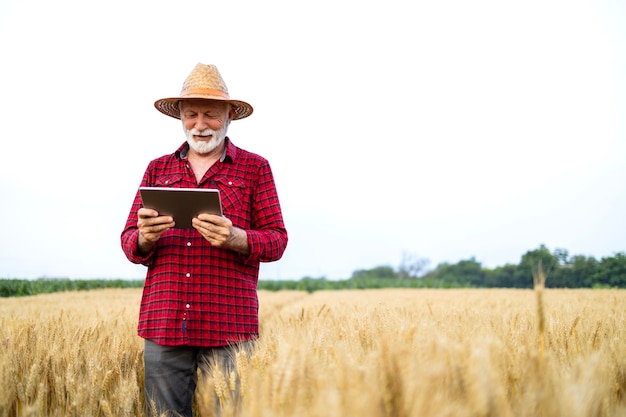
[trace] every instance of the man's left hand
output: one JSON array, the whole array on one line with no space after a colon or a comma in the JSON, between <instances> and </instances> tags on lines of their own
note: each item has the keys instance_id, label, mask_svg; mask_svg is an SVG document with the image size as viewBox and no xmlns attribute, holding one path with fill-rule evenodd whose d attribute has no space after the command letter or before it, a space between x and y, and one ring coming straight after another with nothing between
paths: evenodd
<instances>
[{"instance_id":1,"label":"man's left hand","mask_svg":"<svg viewBox=\"0 0 626 417\"><path fill-rule=\"evenodd\" d=\"M245 231L234 226L231 220L226 217L212 214L201 214L196 218L192 219L192 226L213 246L218 247L222 247L234 250L245 255L249 253L249 248L247 240L247 235Z\"/></svg>"}]
</instances>

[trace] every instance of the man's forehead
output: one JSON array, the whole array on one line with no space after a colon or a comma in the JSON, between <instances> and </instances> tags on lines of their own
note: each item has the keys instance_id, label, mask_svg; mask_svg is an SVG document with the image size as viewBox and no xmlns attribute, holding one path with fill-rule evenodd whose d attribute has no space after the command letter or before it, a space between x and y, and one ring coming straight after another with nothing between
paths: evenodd
<instances>
[{"instance_id":1,"label":"man's forehead","mask_svg":"<svg viewBox=\"0 0 626 417\"><path fill-rule=\"evenodd\" d=\"M214 110L219 111L226 111L227 109L228 103L220 101L210 100L181 100L179 105L181 110L186 109L192 109L198 111Z\"/></svg>"}]
</instances>

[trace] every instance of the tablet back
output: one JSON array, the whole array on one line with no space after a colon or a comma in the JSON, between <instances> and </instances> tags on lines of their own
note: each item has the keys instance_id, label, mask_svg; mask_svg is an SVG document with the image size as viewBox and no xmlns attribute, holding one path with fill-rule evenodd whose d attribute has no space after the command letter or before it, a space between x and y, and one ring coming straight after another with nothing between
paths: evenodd
<instances>
[{"instance_id":1,"label":"tablet back","mask_svg":"<svg viewBox=\"0 0 626 417\"><path fill-rule=\"evenodd\" d=\"M176 224L175 228L192 228L191 219L203 213L222 215L222 208L219 191L218 189L195 188L142 187L140 187L140 192L144 207L154 209L159 212L159 215L169 215L173 217Z\"/></svg>"}]
</instances>

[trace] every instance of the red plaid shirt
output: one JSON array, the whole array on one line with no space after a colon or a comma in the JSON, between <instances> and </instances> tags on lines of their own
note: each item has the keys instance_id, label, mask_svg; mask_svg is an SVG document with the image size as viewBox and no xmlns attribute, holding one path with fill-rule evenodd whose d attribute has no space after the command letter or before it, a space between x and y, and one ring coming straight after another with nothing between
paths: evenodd
<instances>
[{"instance_id":1,"label":"red plaid shirt","mask_svg":"<svg viewBox=\"0 0 626 417\"><path fill-rule=\"evenodd\" d=\"M221 194L224 215L236 226L247 231L250 253L247 257L231 250L213 247L194 229L170 229L163 234L149 254L141 255L138 250L137 210L143 205L138 191L121 237L122 248L130 262L140 263L148 267L140 309L138 335L163 345L223 346L233 342L250 340L258 337L258 309L257 286L260 262L276 261L281 258L288 241L272 172L266 159L237 147L227 137L225 155L209 169L199 185L185 157L188 148L185 142L176 152L151 161L144 174L141 186L155 186L179 188L218 188Z\"/></svg>"}]
</instances>

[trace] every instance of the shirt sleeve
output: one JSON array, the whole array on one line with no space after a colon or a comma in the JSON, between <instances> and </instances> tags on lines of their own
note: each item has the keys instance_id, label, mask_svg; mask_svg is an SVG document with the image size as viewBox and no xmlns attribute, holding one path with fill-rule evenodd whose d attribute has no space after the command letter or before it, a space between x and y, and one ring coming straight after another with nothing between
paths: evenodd
<instances>
[{"instance_id":1,"label":"shirt sleeve","mask_svg":"<svg viewBox=\"0 0 626 417\"><path fill-rule=\"evenodd\" d=\"M138 246L138 236L139 232L136 227L133 229L126 230L121 235L122 249L129 260L133 263L148 266L152 263L152 259L155 252L156 244L147 254L140 254Z\"/></svg>"},{"instance_id":2,"label":"shirt sleeve","mask_svg":"<svg viewBox=\"0 0 626 417\"><path fill-rule=\"evenodd\" d=\"M270 262L280 260L287 246L288 236L284 223L281 209L273 175L269 164L267 160L260 168L259 179L252 201L251 230L246 230L250 253L244 259L245 263L256 262Z\"/></svg>"},{"instance_id":3,"label":"shirt sleeve","mask_svg":"<svg viewBox=\"0 0 626 417\"><path fill-rule=\"evenodd\" d=\"M137 212L142 206L142 202L140 194L138 189L135 197L125 226L121 234L121 242L122 250L130 262L137 264L141 264L147 266L151 265L156 248L156 244L147 254L141 254L138 245L138 241L139 231L137 227L137 223L138 217ZM145 181L146 176L144 174L144 180L142 186Z\"/></svg>"}]
</instances>

